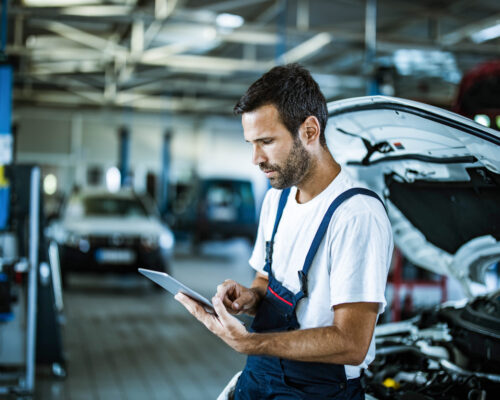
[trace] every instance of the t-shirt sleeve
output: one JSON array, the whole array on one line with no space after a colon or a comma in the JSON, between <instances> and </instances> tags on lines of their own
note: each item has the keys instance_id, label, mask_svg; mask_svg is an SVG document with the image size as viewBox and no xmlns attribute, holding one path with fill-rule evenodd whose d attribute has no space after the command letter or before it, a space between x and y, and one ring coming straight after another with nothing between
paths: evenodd
<instances>
[{"instance_id":1,"label":"t-shirt sleeve","mask_svg":"<svg viewBox=\"0 0 500 400\"><path fill-rule=\"evenodd\" d=\"M354 214L337 230L332 232L329 250L331 255L330 292L330 307L343 303L358 302L379 302L379 313L383 312L386 306L385 293L386 282L392 256L393 244L392 233L389 221L386 217L382 218L368 212Z\"/></svg>"},{"instance_id":2,"label":"t-shirt sleeve","mask_svg":"<svg viewBox=\"0 0 500 400\"><path fill-rule=\"evenodd\" d=\"M265 234L266 228L266 223L268 223L269 213L271 198L271 191L268 191L265 196L261 210L256 240L252 254L249 260L249 265L253 268L258 272L259 272L267 276L267 272L264 271L265 261L265 247L266 238Z\"/></svg>"}]
</instances>

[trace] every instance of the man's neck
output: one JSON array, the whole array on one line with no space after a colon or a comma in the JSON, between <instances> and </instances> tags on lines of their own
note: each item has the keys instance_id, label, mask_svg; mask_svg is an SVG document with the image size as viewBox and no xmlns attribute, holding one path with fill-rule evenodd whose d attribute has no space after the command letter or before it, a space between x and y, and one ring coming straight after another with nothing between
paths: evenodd
<instances>
[{"instance_id":1,"label":"man's neck","mask_svg":"<svg viewBox=\"0 0 500 400\"><path fill-rule=\"evenodd\" d=\"M321 193L337 176L341 172L341 167L333 158L329 151L324 151L321 155L314 160L310 170L302 181L297 186L297 192L296 199L298 203L306 203Z\"/></svg>"}]
</instances>

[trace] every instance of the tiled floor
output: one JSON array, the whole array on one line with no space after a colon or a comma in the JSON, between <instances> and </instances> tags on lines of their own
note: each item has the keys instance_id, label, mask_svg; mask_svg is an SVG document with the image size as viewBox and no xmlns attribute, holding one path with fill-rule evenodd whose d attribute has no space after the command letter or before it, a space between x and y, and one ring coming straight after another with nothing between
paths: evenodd
<instances>
[{"instance_id":1,"label":"tiled floor","mask_svg":"<svg viewBox=\"0 0 500 400\"><path fill-rule=\"evenodd\" d=\"M234 373L241 369L244 363L244 357L229 348L200 324L166 292L153 290L150 284L141 277L124 279L83 276L74 276L70 281L70 287L65 293L65 305L66 325L63 333L67 358L67 378L60 381L44 374L38 374L36 384L36 399L51 400L101 400L186 399L193 400L214 399ZM208 297L214 293L217 284L230 277L246 284L251 282L253 274L248 266L249 247L243 242L236 241L228 244L217 244L206 247L200 257L191 257L187 251L178 255L173 264L173 275Z\"/></svg>"}]
</instances>

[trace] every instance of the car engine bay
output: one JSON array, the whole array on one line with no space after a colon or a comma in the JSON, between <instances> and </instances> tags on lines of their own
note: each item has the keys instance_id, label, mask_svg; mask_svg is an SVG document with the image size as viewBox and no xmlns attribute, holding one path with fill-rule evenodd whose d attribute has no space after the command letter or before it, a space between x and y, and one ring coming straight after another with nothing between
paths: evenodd
<instances>
[{"instance_id":1,"label":"car engine bay","mask_svg":"<svg viewBox=\"0 0 500 400\"><path fill-rule=\"evenodd\" d=\"M500 290L467 302L446 303L424 312L410 320L379 325L376 329L377 356L364 375L367 398L413 400L427 399L468 400L483 400L492 398L491 394L500 393Z\"/></svg>"}]
</instances>

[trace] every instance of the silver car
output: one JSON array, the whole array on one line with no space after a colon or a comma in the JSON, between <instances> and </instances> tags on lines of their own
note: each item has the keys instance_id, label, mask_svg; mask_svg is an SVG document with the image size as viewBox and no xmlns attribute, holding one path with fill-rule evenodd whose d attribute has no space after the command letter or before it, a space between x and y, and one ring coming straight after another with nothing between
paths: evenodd
<instances>
[{"instance_id":1,"label":"silver car","mask_svg":"<svg viewBox=\"0 0 500 400\"><path fill-rule=\"evenodd\" d=\"M150 199L144 196L140 197L130 190L123 190L115 193L88 189L75 192L70 196L63 209L60 219L54 222L48 229L48 235L58 243L63 279L70 271L93 272L137 273L137 268L141 267L167 272L174 247L174 237L170 229L160 218Z\"/></svg>"}]
</instances>

